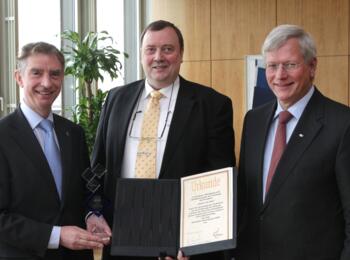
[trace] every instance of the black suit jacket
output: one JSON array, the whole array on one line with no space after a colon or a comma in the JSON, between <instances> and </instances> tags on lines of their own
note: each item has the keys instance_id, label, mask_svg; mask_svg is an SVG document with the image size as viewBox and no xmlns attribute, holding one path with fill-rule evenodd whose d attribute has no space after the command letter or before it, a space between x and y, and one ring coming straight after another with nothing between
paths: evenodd
<instances>
[{"instance_id":1,"label":"black suit jacket","mask_svg":"<svg viewBox=\"0 0 350 260\"><path fill-rule=\"evenodd\" d=\"M242 139L239 169L239 195L240 230L238 236L238 245L237 260L340 260L350 259L350 109L323 96L319 91L315 90L300 119L288 143L285 151L278 165L268 193L263 204L262 177L265 144L271 121L276 108L276 101L248 112L245 118Z\"/></svg>"},{"instance_id":2,"label":"black suit jacket","mask_svg":"<svg viewBox=\"0 0 350 260\"><path fill-rule=\"evenodd\" d=\"M174 179L193 174L235 165L234 148L234 135L232 125L233 112L231 100L227 97L210 88L188 81L180 77L180 86L164 154L159 178ZM104 183L104 195L109 204L105 208L104 214L110 225L112 224L114 200L117 180L120 176L122 162L127 131L134 107L145 85L145 81L141 80L131 84L111 90L106 101L101 117L92 161L93 166L98 163L105 165L108 171Z\"/></svg>"},{"instance_id":3,"label":"black suit jacket","mask_svg":"<svg viewBox=\"0 0 350 260\"><path fill-rule=\"evenodd\" d=\"M84 227L84 184L81 177L83 170L89 166L89 160L83 130L71 122L54 114L54 126L61 151L63 178L62 183L62 200L59 199L54 180L48 164L42 149L29 124L19 108L17 110L0 121L0 259L7 258L13 259L24 257L31 259L43 259L48 260L59 259L80 260L92 259L91 251L73 251L63 248L47 250L48 243L53 226L74 225Z\"/></svg>"}]
</instances>

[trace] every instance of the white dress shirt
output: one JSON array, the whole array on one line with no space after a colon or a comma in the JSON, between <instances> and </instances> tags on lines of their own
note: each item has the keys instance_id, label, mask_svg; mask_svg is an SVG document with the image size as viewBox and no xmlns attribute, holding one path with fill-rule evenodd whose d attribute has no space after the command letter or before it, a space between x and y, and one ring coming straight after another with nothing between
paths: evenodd
<instances>
[{"instance_id":1,"label":"white dress shirt","mask_svg":"<svg viewBox=\"0 0 350 260\"><path fill-rule=\"evenodd\" d=\"M141 129L144 112L146 108L151 93L154 89L150 86L146 79L145 83L145 87L140 96L138 102L135 107L131 118L129 124L126 140L122 165L121 177L126 178L135 178L136 156L141 134ZM159 90L164 95L160 100L160 116L158 126L157 157L156 155L156 176L159 176L160 171L168 135L178 94L180 81L178 76L175 81L170 85Z\"/></svg>"}]
</instances>

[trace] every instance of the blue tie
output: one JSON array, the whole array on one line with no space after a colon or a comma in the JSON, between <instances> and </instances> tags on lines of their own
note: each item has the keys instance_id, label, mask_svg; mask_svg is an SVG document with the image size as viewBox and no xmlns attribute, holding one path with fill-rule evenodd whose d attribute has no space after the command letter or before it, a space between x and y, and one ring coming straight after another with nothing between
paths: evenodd
<instances>
[{"instance_id":1,"label":"blue tie","mask_svg":"<svg viewBox=\"0 0 350 260\"><path fill-rule=\"evenodd\" d=\"M44 152L54 178L57 190L59 194L60 198L61 198L62 176L62 172L61 161L60 152L57 145L55 141L55 138L53 130L53 126L51 121L47 119L44 119L40 122L39 127L45 132L44 139Z\"/></svg>"}]
</instances>

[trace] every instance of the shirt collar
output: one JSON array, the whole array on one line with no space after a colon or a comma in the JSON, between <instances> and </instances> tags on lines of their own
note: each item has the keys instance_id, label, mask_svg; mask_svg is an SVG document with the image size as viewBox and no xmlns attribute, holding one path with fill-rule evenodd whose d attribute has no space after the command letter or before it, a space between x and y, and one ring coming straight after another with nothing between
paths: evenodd
<instances>
[{"instance_id":1,"label":"shirt collar","mask_svg":"<svg viewBox=\"0 0 350 260\"><path fill-rule=\"evenodd\" d=\"M172 89L178 85L180 80L178 75L177 77L173 83L165 87L160 89L160 90L158 91L162 93L164 97L169 98L171 95ZM154 90L148 82L146 78L145 83L145 88L142 95L142 99L147 99L150 95L151 92L154 91Z\"/></svg>"},{"instance_id":2,"label":"shirt collar","mask_svg":"<svg viewBox=\"0 0 350 260\"><path fill-rule=\"evenodd\" d=\"M25 117L29 123L32 129L35 129L42 120L45 119L33 110L26 104L24 100L23 100L20 105L20 108L23 113ZM49 115L46 119L51 120L49 121L53 122L53 115L51 111Z\"/></svg>"},{"instance_id":3,"label":"shirt collar","mask_svg":"<svg viewBox=\"0 0 350 260\"><path fill-rule=\"evenodd\" d=\"M289 106L288 110L293 116L295 118L298 120L299 120L306 106L311 98L313 94L315 89L313 85L309 90L306 95L290 107ZM274 120L278 117L279 113L283 111L284 110L278 102L277 108L275 112L273 120Z\"/></svg>"}]
</instances>

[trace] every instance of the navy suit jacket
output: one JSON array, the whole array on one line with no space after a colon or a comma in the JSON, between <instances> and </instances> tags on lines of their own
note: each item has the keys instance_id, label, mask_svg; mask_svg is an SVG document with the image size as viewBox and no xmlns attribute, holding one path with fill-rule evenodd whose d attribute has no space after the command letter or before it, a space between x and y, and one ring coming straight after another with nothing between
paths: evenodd
<instances>
[{"instance_id":1,"label":"navy suit jacket","mask_svg":"<svg viewBox=\"0 0 350 260\"><path fill-rule=\"evenodd\" d=\"M60 200L51 171L41 147L22 111L18 108L11 114L0 121L0 253L0 259L8 257L12 259L22 258L29 259L61 260L92 259L91 251L74 251L63 248L47 250L48 243L53 226L74 225L84 227L84 215L85 211L84 202L85 192L81 174L89 165L89 159L83 131L80 127L59 116L54 115L54 126L61 152L63 177L62 182L62 199Z\"/></svg>"},{"instance_id":2,"label":"navy suit jacket","mask_svg":"<svg viewBox=\"0 0 350 260\"><path fill-rule=\"evenodd\" d=\"M278 165L268 193L263 203L262 176L265 144L269 129L276 107L275 101L248 112L245 118L242 138L239 168L239 191L238 195L240 220L239 224L237 260L340 260L350 259L350 109L325 97L316 89L305 109L290 139Z\"/></svg>"},{"instance_id":3,"label":"navy suit jacket","mask_svg":"<svg viewBox=\"0 0 350 260\"><path fill-rule=\"evenodd\" d=\"M232 103L230 99L210 88L186 80L180 77L180 86L172 120L170 127L159 178L174 179L193 174L235 165L234 146L234 134L232 124L233 116ZM127 131L132 114L140 94L146 85L144 79L131 84L111 90L106 101L100 120L92 161L93 166L99 163L105 166L108 172L104 182L104 195L108 202L109 206L105 207L104 215L111 226L113 222L113 209L117 178L120 178L124 150ZM209 259L219 259L214 257ZM124 259L120 257L115 259Z\"/></svg>"}]
</instances>

